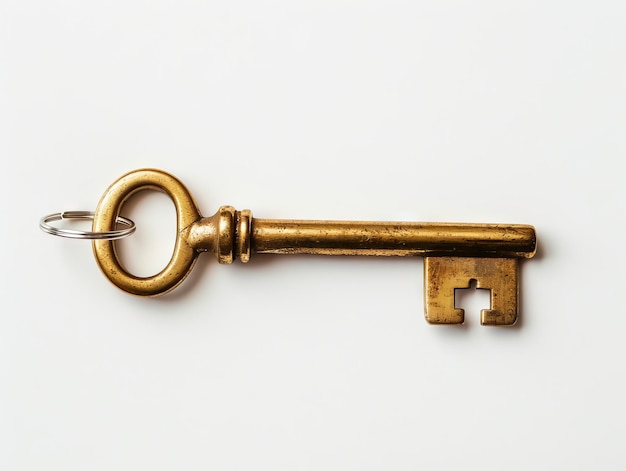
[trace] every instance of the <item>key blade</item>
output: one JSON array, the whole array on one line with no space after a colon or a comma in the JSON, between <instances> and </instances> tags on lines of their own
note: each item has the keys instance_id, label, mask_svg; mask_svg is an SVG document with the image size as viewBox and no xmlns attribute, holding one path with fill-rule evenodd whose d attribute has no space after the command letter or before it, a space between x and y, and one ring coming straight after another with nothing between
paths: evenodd
<instances>
[{"instance_id":1,"label":"key blade","mask_svg":"<svg viewBox=\"0 0 626 471\"><path fill-rule=\"evenodd\" d=\"M481 325L513 325L517 321L519 289L518 276L518 259L514 258L437 257L424 257L425 305L425 319L432 324L463 324L465 315L464 310L455 308L455 289L468 288L472 280L476 280L476 288L491 289L491 304L490 309L481 310Z\"/></svg>"}]
</instances>

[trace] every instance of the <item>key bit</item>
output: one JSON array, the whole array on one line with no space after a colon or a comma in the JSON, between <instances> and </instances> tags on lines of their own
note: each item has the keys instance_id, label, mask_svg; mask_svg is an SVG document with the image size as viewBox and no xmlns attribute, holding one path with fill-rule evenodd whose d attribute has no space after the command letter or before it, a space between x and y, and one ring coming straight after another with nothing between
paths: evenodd
<instances>
[{"instance_id":1,"label":"key bit","mask_svg":"<svg viewBox=\"0 0 626 471\"><path fill-rule=\"evenodd\" d=\"M481 312L481 323L485 325L510 325L516 322L518 315L518 259L533 257L536 251L535 229L528 225L336 221L286 220L253 218L249 210L238 211L230 206L221 206L214 216L202 218L190 193L178 179L160 170L143 169L131 172L121 177L108 188L100 200L94 216L93 232L112 231L125 201L138 191L149 189L163 191L172 198L177 214L177 238L171 260L161 272L149 277L137 277L127 272L119 260L112 240L93 240L94 255L103 273L118 287L132 294L150 296L166 293L182 282L191 270L199 254L203 252L213 253L220 263L230 264L236 259L246 264L255 254L304 254L394 256L424 256L425 316L427 321L434 324L459 324L464 322L464 312L454 306L454 289L469 287L471 280L476 280L477 287L491 289L491 308Z\"/></svg>"},{"instance_id":2,"label":"key bit","mask_svg":"<svg viewBox=\"0 0 626 471\"><path fill-rule=\"evenodd\" d=\"M429 257L424 258L425 288L425 315L428 322L436 324L462 324L464 320L464 310L455 308L455 289L469 288L471 281L475 279L477 288L490 289L491 293L491 304L490 309L482 310L480 320L482 325L511 325L516 322L518 314L518 258L444 257Z\"/></svg>"}]
</instances>

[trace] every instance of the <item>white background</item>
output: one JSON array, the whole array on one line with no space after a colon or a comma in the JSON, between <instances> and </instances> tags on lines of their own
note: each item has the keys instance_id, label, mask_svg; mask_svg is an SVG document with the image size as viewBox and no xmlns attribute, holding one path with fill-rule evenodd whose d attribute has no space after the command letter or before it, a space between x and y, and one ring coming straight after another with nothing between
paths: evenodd
<instances>
[{"instance_id":1,"label":"white background","mask_svg":"<svg viewBox=\"0 0 626 471\"><path fill-rule=\"evenodd\" d=\"M128 1L3 1L0 10L0 138L3 222L0 333L0 470L339 469L623 469L626 465L626 353L624 167L626 124L626 8L621 1L435 2L362 1L248 2ZM119 291L100 274L88 243L49 237L37 229L39 216L64 209L94 209L104 189L122 173L145 165L170 171L186 183L207 216L226 203L260 217L527 223L537 227L541 252L522 266L522 318L515 328L481 328L477 311L489 302L484 295L464 296L468 322L462 327L430 326L423 320L422 259L257 256L247 265L222 266L203 254L191 278L172 295L142 300ZM174 207L159 193L135 199L126 212L140 226L136 235L122 244L125 261L134 272L148 276L166 264L174 239Z\"/></svg>"}]
</instances>

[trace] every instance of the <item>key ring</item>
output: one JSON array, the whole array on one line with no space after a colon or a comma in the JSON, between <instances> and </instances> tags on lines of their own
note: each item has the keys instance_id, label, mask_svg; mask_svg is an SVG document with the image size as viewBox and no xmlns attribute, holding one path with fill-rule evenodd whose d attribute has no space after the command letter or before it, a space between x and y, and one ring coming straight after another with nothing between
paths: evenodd
<instances>
[{"instance_id":1,"label":"key ring","mask_svg":"<svg viewBox=\"0 0 626 471\"><path fill-rule=\"evenodd\" d=\"M101 240L117 240L128 236L134 233L136 228L135 223L131 220L121 216L117 216L116 223L127 227L122 229L103 231L82 231L57 228L48 223L66 219L94 220L95 213L90 211L66 211L64 212L56 213L45 216L40 220L39 227L45 232L52 235L68 238L78 239Z\"/></svg>"}]
</instances>

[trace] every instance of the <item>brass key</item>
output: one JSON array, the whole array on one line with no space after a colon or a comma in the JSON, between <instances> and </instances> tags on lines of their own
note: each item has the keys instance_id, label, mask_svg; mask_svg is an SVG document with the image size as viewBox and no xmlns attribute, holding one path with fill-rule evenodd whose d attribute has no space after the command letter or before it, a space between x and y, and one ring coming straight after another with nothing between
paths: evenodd
<instances>
[{"instance_id":1,"label":"brass key","mask_svg":"<svg viewBox=\"0 0 626 471\"><path fill-rule=\"evenodd\" d=\"M222 206L215 215L205 218L201 216L190 193L178 179L160 170L142 169L124 175L109 187L99 202L94 218L93 232L113 231L124 202L138 191L149 189L164 191L173 200L177 215L177 236L173 255L167 266L158 274L148 277L137 277L127 272L118 259L113 240L94 240L93 245L95 257L103 273L119 288L136 295L153 296L171 291L188 276L200 252L212 252L221 264L231 264L236 258L246 264L253 254L305 254L395 256L424 256L425 316L428 322L436 324L459 324L464 322L464 310L454 308L454 289L469 287L473 279L477 287L491 289L491 308L481 312L481 325L513 325L518 318L518 259L533 257L536 251L536 239L534 227L526 225L333 221L254 219L249 210L236 211L232 206Z\"/></svg>"}]
</instances>

